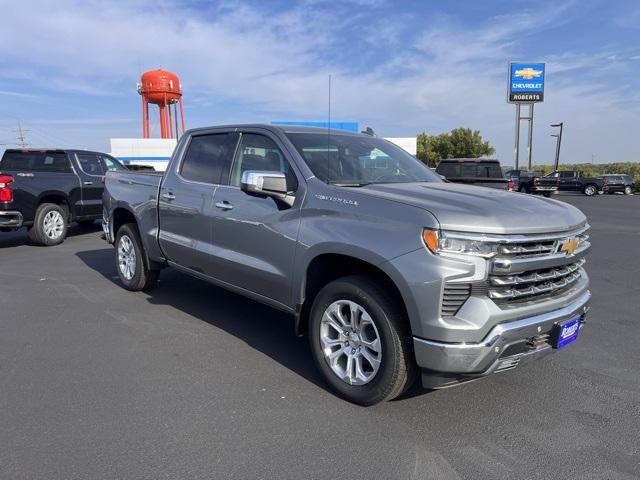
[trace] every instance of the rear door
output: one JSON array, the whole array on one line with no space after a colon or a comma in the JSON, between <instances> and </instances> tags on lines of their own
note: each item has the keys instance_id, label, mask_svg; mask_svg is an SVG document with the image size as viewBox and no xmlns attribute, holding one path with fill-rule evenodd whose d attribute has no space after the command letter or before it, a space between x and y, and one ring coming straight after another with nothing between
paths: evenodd
<instances>
[{"instance_id":1,"label":"rear door","mask_svg":"<svg viewBox=\"0 0 640 480\"><path fill-rule=\"evenodd\" d=\"M213 232L215 255L213 259L215 276L224 282L244 289L290 307L292 267L300 222L300 206L304 190L304 181L294 171L285 153L286 149L278 139L259 129L250 129L243 131L235 157L228 184L218 186L214 198L214 225ZM296 199L292 207L280 206L273 198L260 198L248 195L240 189L240 181L243 172L248 170L277 171L286 173L289 192L295 192Z\"/></svg>"},{"instance_id":2,"label":"rear door","mask_svg":"<svg viewBox=\"0 0 640 480\"><path fill-rule=\"evenodd\" d=\"M576 172L566 171L562 171L564 172L560 172L560 180L561 190L570 191L580 191L582 190L580 182Z\"/></svg>"},{"instance_id":3,"label":"rear door","mask_svg":"<svg viewBox=\"0 0 640 480\"><path fill-rule=\"evenodd\" d=\"M74 152L79 168L78 173L82 187L82 207L79 216L93 218L100 218L102 215L102 196L104 184L102 183L105 172L104 167L97 153L89 152Z\"/></svg>"},{"instance_id":4,"label":"rear door","mask_svg":"<svg viewBox=\"0 0 640 480\"><path fill-rule=\"evenodd\" d=\"M232 132L219 131L219 132L195 135L190 138L185 151L176 165L170 164L160 189L158 202L159 218L159 241L161 249L169 260L180 266L205 275L213 276L211 257L216 254L212 244L213 213L214 215L213 199L214 193L222 178L227 178L239 134Z\"/></svg>"}]
</instances>

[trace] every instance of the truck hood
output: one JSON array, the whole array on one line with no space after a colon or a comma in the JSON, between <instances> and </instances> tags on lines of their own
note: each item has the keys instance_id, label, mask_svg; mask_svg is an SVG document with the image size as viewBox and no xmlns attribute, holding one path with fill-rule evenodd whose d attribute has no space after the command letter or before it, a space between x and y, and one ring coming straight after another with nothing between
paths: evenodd
<instances>
[{"instance_id":1,"label":"truck hood","mask_svg":"<svg viewBox=\"0 0 640 480\"><path fill-rule=\"evenodd\" d=\"M443 229L459 231L504 234L517 234L559 232L573 229L580 226L586 222L586 217L580 210L566 203L532 195L452 183L437 183L406 183L370 185L357 190L361 193L403 203L427 210L436 217Z\"/></svg>"}]
</instances>

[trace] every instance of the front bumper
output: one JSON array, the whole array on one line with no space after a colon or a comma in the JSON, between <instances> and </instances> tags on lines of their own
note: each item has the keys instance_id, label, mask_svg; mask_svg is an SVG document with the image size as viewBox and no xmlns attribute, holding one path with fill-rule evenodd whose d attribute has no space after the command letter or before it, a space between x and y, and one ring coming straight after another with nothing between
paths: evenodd
<instances>
[{"instance_id":1,"label":"front bumper","mask_svg":"<svg viewBox=\"0 0 640 480\"><path fill-rule=\"evenodd\" d=\"M587 290L565 307L550 312L496 325L480 342L446 343L414 337L414 348L417 364L424 369L453 377L458 376L476 377L512 368L527 361L539 358L553 351L551 344L547 339L552 335L555 325L579 316L583 319L589 309L591 293Z\"/></svg>"},{"instance_id":2,"label":"front bumper","mask_svg":"<svg viewBox=\"0 0 640 480\"><path fill-rule=\"evenodd\" d=\"M17 229L23 226L23 218L22 214L18 211L12 211L0 211L0 228L4 228Z\"/></svg>"}]
</instances>

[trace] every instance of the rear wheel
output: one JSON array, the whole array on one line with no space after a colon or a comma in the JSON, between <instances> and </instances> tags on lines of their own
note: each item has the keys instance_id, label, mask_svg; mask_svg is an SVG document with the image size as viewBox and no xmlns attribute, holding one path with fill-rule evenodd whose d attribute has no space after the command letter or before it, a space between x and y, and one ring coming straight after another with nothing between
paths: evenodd
<instances>
[{"instance_id":1,"label":"rear wheel","mask_svg":"<svg viewBox=\"0 0 640 480\"><path fill-rule=\"evenodd\" d=\"M65 209L59 205L48 203L43 203L37 209L32 227L28 230L28 236L34 243L45 246L52 246L57 245L63 242L67 233L67 213Z\"/></svg>"},{"instance_id":2,"label":"rear wheel","mask_svg":"<svg viewBox=\"0 0 640 480\"><path fill-rule=\"evenodd\" d=\"M588 196L592 196L596 194L597 192L597 188L593 185L586 185L584 189L584 194Z\"/></svg>"},{"instance_id":3,"label":"rear wheel","mask_svg":"<svg viewBox=\"0 0 640 480\"><path fill-rule=\"evenodd\" d=\"M624 192L626 195L630 195L632 194L632 190L631 186L625 186L624 191Z\"/></svg>"},{"instance_id":4,"label":"rear wheel","mask_svg":"<svg viewBox=\"0 0 640 480\"><path fill-rule=\"evenodd\" d=\"M124 287L129 290L134 291L146 290L151 288L156 284L159 274L159 270L152 270L147 267L142 244L139 235L136 224L124 224L118 231L116 237L116 263L118 275Z\"/></svg>"},{"instance_id":5,"label":"rear wheel","mask_svg":"<svg viewBox=\"0 0 640 480\"><path fill-rule=\"evenodd\" d=\"M331 388L339 395L352 402L366 406L393 399L410 386L415 368L412 353L411 336L403 312L397 307L397 303L380 284L370 277L357 275L338 279L325 286L314 300L310 315L310 340L312 353L317 366Z\"/></svg>"}]
</instances>

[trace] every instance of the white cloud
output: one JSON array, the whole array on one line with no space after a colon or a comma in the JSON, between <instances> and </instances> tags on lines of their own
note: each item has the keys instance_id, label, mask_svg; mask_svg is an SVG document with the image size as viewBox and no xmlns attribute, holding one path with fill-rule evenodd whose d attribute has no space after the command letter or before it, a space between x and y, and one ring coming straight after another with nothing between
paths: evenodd
<instances>
[{"instance_id":1,"label":"white cloud","mask_svg":"<svg viewBox=\"0 0 640 480\"><path fill-rule=\"evenodd\" d=\"M505 102L507 60L523 55L523 45L534 33L570 22L573 2L547 9L490 18L471 28L461 26L454 17L435 15L425 19L423 29L412 36L403 31L402 14L363 28L361 13L345 14L344 5L311 0L277 12L230 2L201 12L184 8L180 3L139 0L132 2L20 2L3 9L3 26L0 30L0 61L10 68L0 70L0 81L22 81L33 89L53 90L66 96L77 93L81 101L72 106L89 117L91 102L122 101L131 96L141 70L162 67L178 73L184 85L189 124L304 118L325 119L327 108L327 76L333 74L333 118L355 119L387 135L411 135L424 129L435 133L462 125L478 129L495 144L502 161L512 161L514 108ZM548 101L536 107L536 161L551 161L554 145L547 124L564 120L567 127L563 148L568 160L585 160L595 150L598 159L625 160L634 151L632 125L637 124L638 106L620 105L626 91L607 91L606 87L576 89L562 74L596 66L613 53L567 53L552 56L540 54L534 60L548 60ZM331 60L345 31L360 32L373 50L387 46L393 50L392 57L360 65L356 74L349 65ZM91 137L116 135L113 127L99 128L99 119L91 125ZM382 1L354 0L374 8L381 6ZM606 68L621 68L614 57ZM112 109L108 115L119 117ZM127 123L120 132L132 127Z\"/></svg>"}]
</instances>

